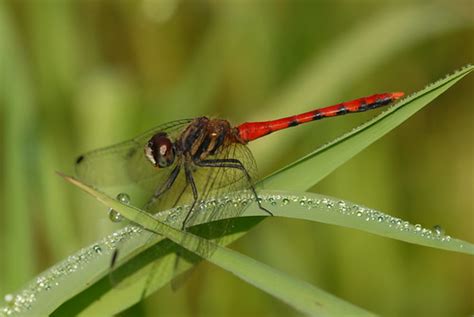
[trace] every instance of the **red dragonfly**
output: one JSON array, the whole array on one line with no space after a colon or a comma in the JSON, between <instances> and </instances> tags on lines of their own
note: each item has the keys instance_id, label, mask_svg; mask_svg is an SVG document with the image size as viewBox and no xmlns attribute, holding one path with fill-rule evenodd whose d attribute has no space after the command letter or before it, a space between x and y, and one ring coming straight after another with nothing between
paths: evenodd
<instances>
[{"instance_id":1,"label":"red dragonfly","mask_svg":"<svg viewBox=\"0 0 474 317\"><path fill-rule=\"evenodd\" d=\"M99 187L138 184L139 192L145 203L144 209L153 213L176 206L188 206L180 219L182 229L194 225L202 203L210 199L223 196L231 192L246 190L255 197L260 209L272 216L271 212L262 206L253 183L256 176L256 165L252 155L247 147L247 143L276 131L320 119L369 110L387 105L402 97L403 92L377 94L288 117L270 121L244 123L234 127L226 120L203 117L175 121L162 125L128 141L93 151L79 157L76 162L76 173L79 179L88 184ZM229 208L217 208L211 212L207 212L206 221L235 217L243 208L229 206Z\"/></svg>"}]
</instances>

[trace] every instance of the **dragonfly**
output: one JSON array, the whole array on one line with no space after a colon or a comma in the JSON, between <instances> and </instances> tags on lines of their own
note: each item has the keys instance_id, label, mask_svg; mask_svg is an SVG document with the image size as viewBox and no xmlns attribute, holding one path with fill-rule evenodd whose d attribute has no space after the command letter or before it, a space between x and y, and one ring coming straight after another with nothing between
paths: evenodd
<instances>
[{"instance_id":1,"label":"dragonfly","mask_svg":"<svg viewBox=\"0 0 474 317\"><path fill-rule=\"evenodd\" d=\"M402 91L372 95L299 114L275 120L258 122L247 122L233 127L227 120L203 116L191 119L173 121L159 126L132 139L118 144L92 151L78 157L75 164L76 176L85 183L98 187L133 184L138 186L145 197L142 209L153 214L177 206L187 206L181 218L181 229L184 230L196 224L202 202L234 192L246 191L252 195L260 208L266 215L273 215L271 211L264 207L259 199L255 184L257 170L255 161L248 147L248 143L280 130L321 119L365 111L388 105L405 95ZM246 208L232 205L227 208L219 208L207 213L205 222L236 217Z\"/></svg>"}]
</instances>

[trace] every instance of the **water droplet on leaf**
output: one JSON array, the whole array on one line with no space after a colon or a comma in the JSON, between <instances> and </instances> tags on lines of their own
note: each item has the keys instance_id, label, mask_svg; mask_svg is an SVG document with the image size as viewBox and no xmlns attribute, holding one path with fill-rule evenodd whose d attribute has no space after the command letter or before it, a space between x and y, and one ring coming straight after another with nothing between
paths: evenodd
<instances>
[{"instance_id":1,"label":"water droplet on leaf","mask_svg":"<svg viewBox=\"0 0 474 317\"><path fill-rule=\"evenodd\" d=\"M119 193L116 198L116 199L122 203L127 204L129 204L130 200L130 198L128 194L124 193Z\"/></svg>"},{"instance_id":2,"label":"water droplet on leaf","mask_svg":"<svg viewBox=\"0 0 474 317\"><path fill-rule=\"evenodd\" d=\"M122 215L114 209L110 208L109 211L108 215L110 220L113 222L120 222L124 219Z\"/></svg>"},{"instance_id":3,"label":"water droplet on leaf","mask_svg":"<svg viewBox=\"0 0 474 317\"><path fill-rule=\"evenodd\" d=\"M444 235L445 232L443 228L439 225L435 225L434 227L433 225L433 230L436 235L439 236Z\"/></svg>"}]
</instances>

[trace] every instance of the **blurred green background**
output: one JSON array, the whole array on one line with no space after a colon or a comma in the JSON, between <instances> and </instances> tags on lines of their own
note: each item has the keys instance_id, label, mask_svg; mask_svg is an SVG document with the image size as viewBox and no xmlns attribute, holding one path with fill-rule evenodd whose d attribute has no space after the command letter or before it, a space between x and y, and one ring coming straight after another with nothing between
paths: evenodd
<instances>
[{"instance_id":1,"label":"blurred green background","mask_svg":"<svg viewBox=\"0 0 474 317\"><path fill-rule=\"evenodd\" d=\"M176 119L207 115L224 117L235 123L271 119L379 92L394 91L412 92L474 60L474 1L313 1L267 0L215 1L153 0L119 1L1 0L0 5L0 248L0 294L12 293L44 269L119 227L109 222L103 207L56 175L55 171L73 172L74 157L88 150L121 141L159 124ZM383 315L467 315L474 311L474 262L472 257L408 244L333 226L272 218L265 221L233 246L242 252L318 286L350 302ZM410 120L333 173L312 190L369 206L424 226L440 225L451 235L474 243L473 166L474 81L471 74ZM184 287L174 293L167 287L133 309L155 315L238 316L245 314L272 316L296 315L292 309L233 276L209 264L202 264ZM262 177L375 115L373 112L327 120L274 134L251 145Z\"/></svg>"}]
</instances>

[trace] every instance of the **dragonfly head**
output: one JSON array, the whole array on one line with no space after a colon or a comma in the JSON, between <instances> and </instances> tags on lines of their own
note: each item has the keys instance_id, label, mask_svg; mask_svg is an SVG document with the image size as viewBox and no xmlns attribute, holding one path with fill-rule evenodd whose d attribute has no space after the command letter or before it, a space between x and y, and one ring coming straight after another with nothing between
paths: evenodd
<instances>
[{"instance_id":1,"label":"dragonfly head","mask_svg":"<svg viewBox=\"0 0 474 317\"><path fill-rule=\"evenodd\" d=\"M174 163L175 157L175 151L174 146L170 139L168 138L167 134L163 132L159 132L152 137L148 142L145 147L145 156L153 165L157 167L164 168L169 166Z\"/></svg>"}]
</instances>

